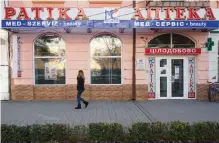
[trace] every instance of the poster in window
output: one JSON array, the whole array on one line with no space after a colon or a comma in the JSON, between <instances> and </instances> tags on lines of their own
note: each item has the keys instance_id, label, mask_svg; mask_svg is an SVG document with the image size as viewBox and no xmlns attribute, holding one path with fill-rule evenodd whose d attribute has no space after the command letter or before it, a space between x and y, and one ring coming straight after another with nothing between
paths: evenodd
<instances>
[{"instance_id":1,"label":"poster in window","mask_svg":"<svg viewBox=\"0 0 219 143\"><path fill-rule=\"evenodd\" d=\"M175 66L175 79L179 79L179 70L180 66Z\"/></svg>"},{"instance_id":2,"label":"poster in window","mask_svg":"<svg viewBox=\"0 0 219 143\"><path fill-rule=\"evenodd\" d=\"M45 63L45 80L57 80L57 69L55 64L53 63L47 63L49 62Z\"/></svg>"}]
</instances>

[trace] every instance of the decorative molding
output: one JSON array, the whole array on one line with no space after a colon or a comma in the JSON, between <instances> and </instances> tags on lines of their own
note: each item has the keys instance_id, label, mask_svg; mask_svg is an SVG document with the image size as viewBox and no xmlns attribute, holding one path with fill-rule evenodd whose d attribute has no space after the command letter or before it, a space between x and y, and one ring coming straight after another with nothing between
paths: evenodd
<instances>
[{"instance_id":1,"label":"decorative molding","mask_svg":"<svg viewBox=\"0 0 219 143\"><path fill-rule=\"evenodd\" d=\"M89 0L89 3L92 4L121 4L122 2L122 0Z\"/></svg>"},{"instance_id":2,"label":"decorative molding","mask_svg":"<svg viewBox=\"0 0 219 143\"><path fill-rule=\"evenodd\" d=\"M48 0L45 1L41 0L33 0L32 3L35 4L64 4L65 2L65 0L60 0L58 1L54 0L56 1Z\"/></svg>"}]
</instances>

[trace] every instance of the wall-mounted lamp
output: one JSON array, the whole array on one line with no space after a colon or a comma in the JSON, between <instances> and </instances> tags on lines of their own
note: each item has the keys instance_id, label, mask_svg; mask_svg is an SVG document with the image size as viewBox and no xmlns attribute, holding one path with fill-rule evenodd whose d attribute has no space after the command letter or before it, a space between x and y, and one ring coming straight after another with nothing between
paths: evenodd
<instances>
[{"instance_id":1,"label":"wall-mounted lamp","mask_svg":"<svg viewBox=\"0 0 219 143\"><path fill-rule=\"evenodd\" d=\"M208 29L201 29L201 32L208 32Z\"/></svg>"},{"instance_id":2,"label":"wall-mounted lamp","mask_svg":"<svg viewBox=\"0 0 219 143\"><path fill-rule=\"evenodd\" d=\"M148 38L143 37L139 37L146 43L147 43Z\"/></svg>"},{"instance_id":3,"label":"wall-mounted lamp","mask_svg":"<svg viewBox=\"0 0 219 143\"><path fill-rule=\"evenodd\" d=\"M119 28L119 32L122 33L124 33L125 28Z\"/></svg>"},{"instance_id":4,"label":"wall-mounted lamp","mask_svg":"<svg viewBox=\"0 0 219 143\"><path fill-rule=\"evenodd\" d=\"M91 28L87 28L87 33L92 33L92 29Z\"/></svg>"},{"instance_id":5,"label":"wall-mounted lamp","mask_svg":"<svg viewBox=\"0 0 219 143\"><path fill-rule=\"evenodd\" d=\"M155 32L155 33L158 32L159 32L159 30L154 28L149 29Z\"/></svg>"},{"instance_id":6,"label":"wall-mounted lamp","mask_svg":"<svg viewBox=\"0 0 219 143\"><path fill-rule=\"evenodd\" d=\"M69 28L65 28L63 29L67 32L65 33L71 33L71 29Z\"/></svg>"}]
</instances>

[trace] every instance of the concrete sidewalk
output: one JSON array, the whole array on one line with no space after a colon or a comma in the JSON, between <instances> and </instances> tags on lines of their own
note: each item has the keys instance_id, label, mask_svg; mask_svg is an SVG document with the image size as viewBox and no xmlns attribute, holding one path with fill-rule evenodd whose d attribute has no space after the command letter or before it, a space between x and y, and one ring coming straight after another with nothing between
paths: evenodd
<instances>
[{"instance_id":1,"label":"concrete sidewalk","mask_svg":"<svg viewBox=\"0 0 219 143\"><path fill-rule=\"evenodd\" d=\"M219 102L211 103L207 101L185 100L158 100L154 101L94 101L90 101L88 108L81 110L75 110L74 108L76 105L76 101L2 101L1 106L2 115L1 118L1 124L14 124L21 125L38 123L42 124L49 123L57 123L80 124L85 124L93 122L116 122L121 123L124 125L130 125L134 122L143 121L147 122L162 121L169 121L178 120L191 122L202 121L219 121Z\"/></svg>"}]
</instances>

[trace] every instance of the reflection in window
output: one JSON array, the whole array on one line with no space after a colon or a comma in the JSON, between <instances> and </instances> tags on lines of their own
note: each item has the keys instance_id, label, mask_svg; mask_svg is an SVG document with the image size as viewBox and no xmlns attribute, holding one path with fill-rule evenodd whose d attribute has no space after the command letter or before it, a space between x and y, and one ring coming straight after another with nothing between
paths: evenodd
<instances>
[{"instance_id":1,"label":"reflection in window","mask_svg":"<svg viewBox=\"0 0 219 143\"><path fill-rule=\"evenodd\" d=\"M160 77L160 97L167 97L167 77Z\"/></svg>"},{"instance_id":2,"label":"reflection in window","mask_svg":"<svg viewBox=\"0 0 219 143\"><path fill-rule=\"evenodd\" d=\"M91 57L91 61L90 65L91 69L91 84L121 84L121 44L122 46L120 39L114 36L110 35L101 35L92 39L90 45L91 51L90 55Z\"/></svg>"},{"instance_id":3,"label":"reflection in window","mask_svg":"<svg viewBox=\"0 0 219 143\"><path fill-rule=\"evenodd\" d=\"M44 35L35 40L34 44L35 48L35 56L64 56L65 54L65 44L62 38L58 36L50 36Z\"/></svg>"},{"instance_id":4,"label":"reflection in window","mask_svg":"<svg viewBox=\"0 0 219 143\"><path fill-rule=\"evenodd\" d=\"M182 35L176 34L172 34L172 40L173 44L172 48L195 48L195 43L190 39L189 38Z\"/></svg>"},{"instance_id":5,"label":"reflection in window","mask_svg":"<svg viewBox=\"0 0 219 143\"><path fill-rule=\"evenodd\" d=\"M171 34L162 34L164 35L160 35L154 38L148 43L148 47L153 48L170 48L171 44L170 45L171 41Z\"/></svg>"},{"instance_id":6,"label":"reflection in window","mask_svg":"<svg viewBox=\"0 0 219 143\"><path fill-rule=\"evenodd\" d=\"M166 74L166 69L162 69L164 70L161 70L161 74Z\"/></svg>"},{"instance_id":7,"label":"reflection in window","mask_svg":"<svg viewBox=\"0 0 219 143\"><path fill-rule=\"evenodd\" d=\"M195 48L195 44L192 40L185 36L178 34L163 34L161 35L160 35L154 38L148 42L148 47L151 48Z\"/></svg>"},{"instance_id":8,"label":"reflection in window","mask_svg":"<svg viewBox=\"0 0 219 143\"><path fill-rule=\"evenodd\" d=\"M165 67L167 64L167 59L161 59L160 62L160 67Z\"/></svg>"},{"instance_id":9,"label":"reflection in window","mask_svg":"<svg viewBox=\"0 0 219 143\"><path fill-rule=\"evenodd\" d=\"M34 43L34 49L35 61L34 59L35 65L35 84L65 84L65 43L63 39L59 36L55 35L43 35L36 39Z\"/></svg>"}]
</instances>

